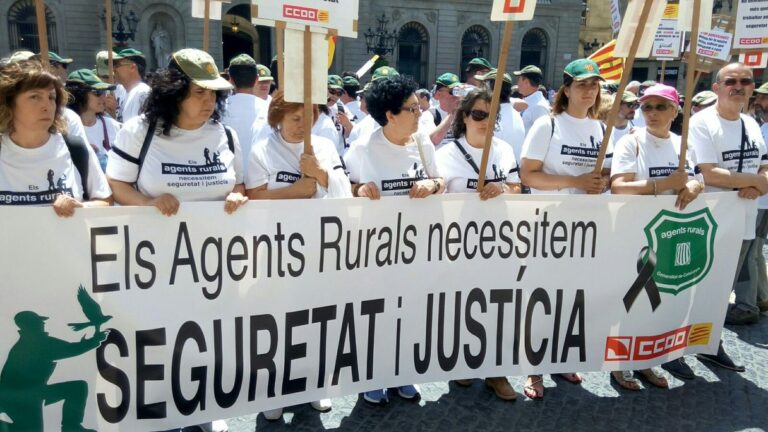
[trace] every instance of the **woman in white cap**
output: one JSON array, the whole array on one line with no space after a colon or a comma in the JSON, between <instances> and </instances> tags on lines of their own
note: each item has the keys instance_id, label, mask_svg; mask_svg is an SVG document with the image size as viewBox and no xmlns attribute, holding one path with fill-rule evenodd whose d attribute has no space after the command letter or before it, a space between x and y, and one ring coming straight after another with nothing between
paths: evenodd
<instances>
[{"instance_id":1,"label":"woman in white cap","mask_svg":"<svg viewBox=\"0 0 768 432\"><path fill-rule=\"evenodd\" d=\"M680 137L669 130L677 114L679 99L678 92L672 87L660 83L646 89L640 100L640 109L644 118L645 127L638 128L623 137L616 143L611 170L611 191L615 194L658 195L677 195L675 206L682 211L703 191L704 186L700 179L695 178L692 169L692 164L687 157L685 169L679 171ZM682 357L666 363L661 367L679 378L692 379L695 375ZM623 388L630 390L642 389L633 371L611 371L611 378ZM640 377L658 388L668 388L668 381L651 368L637 371Z\"/></svg>"},{"instance_id":2,"label":"woman in white cap","mask_svg":"<svg viewBox=\"0 0 768 432\"><path fill-rule=\"evenodd\" d=\"M526 136L521 157L521 179L526 186L530 187L533 194L599 194L605 190L608 181L599 173L594 173L595 164L604 133L601 123L597 118L601 98L600 83L603 79L595 62L587 59L578 59L568 64L564 71L563 84L556 94L551 116L541 117L536 120ZM523 390L530 399L542 399L544 395L543 377L539 375L530 375ZM561 373L561 377L574 384L581 384L582 378L576 373ZM610 145L603 171L607 174L606 166L610 166Z\"/></svg>"}]
</instances>

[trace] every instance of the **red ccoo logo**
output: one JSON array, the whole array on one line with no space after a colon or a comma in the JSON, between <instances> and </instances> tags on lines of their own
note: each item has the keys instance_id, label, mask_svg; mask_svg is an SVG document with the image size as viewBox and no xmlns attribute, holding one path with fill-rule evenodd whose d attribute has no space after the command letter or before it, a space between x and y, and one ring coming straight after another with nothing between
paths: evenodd
<instances>
[{"instance_id":1,"label":"red ccoo logo","mask_svg":"<svg viewBox=\"0 0 768 432\"><path fill-rule=\"evenodd\" d=\"M674 351L697 345L708 345L710 340L712 323L698 323L658 335L648 336L615 336L607 337L604 357L604 361L639 361L648 360L662 356Z\"/></svg>"},{"instance_id":2,"label":"red ccoo logo","mask_svg":"<svg viewBox=\"0 0 768 432\"><path fill-rule=\"evenodd\" d=\"M504 13L523 13L525 9L526 3L527 0L505 0L503 10Z\"/></svg>"},{"instance_id":3,"label":"red ccoo logo","mask_svg":"<svg viewBox=\"0 0 768 432\"><path fill-rule=\"evenodd\" d=\"M299 6L285 5L283 7L283 16L287 18L297 19L316 22L318 21L318 10L316 9L303 7Z\"/></svg>"},{"instance_id":4,"label":"red ccoo logo","mask_svg":"<svg viewBox=\"0 0 768 432\"><path fill-rule=\"evenodd\" d=\"M629 361L631 355L632 337L608 337L606 342L605 355L605 361Z\"/></svg>"}]
</instances>

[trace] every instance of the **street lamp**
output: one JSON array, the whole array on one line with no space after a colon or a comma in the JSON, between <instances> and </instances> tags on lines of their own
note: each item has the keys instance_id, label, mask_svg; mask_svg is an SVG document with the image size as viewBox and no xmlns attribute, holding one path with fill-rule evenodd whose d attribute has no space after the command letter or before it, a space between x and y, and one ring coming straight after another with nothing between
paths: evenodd
<instances>
[{"instance_id":1,"label":"street lamp","mask_svg":"<svg viewBox=\"0 0 768 432\"><path fill-rule=\"evenodd\" d=\"M115 46L127 46L129 39L135 42L135 35L139 19L133 10L128 11L127 16L125 9L128 0L113 0L113 10L117 13L111 17L113 29L112 36L115 41ZM100 18L105 25L106 19L106 10L103 10Z\"/></svg>"},{"instance_id":2,"label":"street lamp","mask_svg":"<svg viewBox=\"0 0 768 432\"><path fill-rule=\"evenodd\" d=\"M583 46L585 56L592 51L597 48L603 45L603 43L599 42L596 38L591 42L585 42Z\"/></svg>"},{"instance_id":3,"label":"street lamp","mask_svg":"<svg viewBox=\"0 0 768 432\"><path fill-rule=\"evenodd\" d=\"M364 34L366 42L367 52L383 56L394 51L394 46L397 39L397 35L396 31L389 32L387 29L387 25L389 21L386 17L384 13L382 13L381 17L377 19L378 23L378 27L375 31L369 27L367 31Z\"/></svg>"}]
</instances>

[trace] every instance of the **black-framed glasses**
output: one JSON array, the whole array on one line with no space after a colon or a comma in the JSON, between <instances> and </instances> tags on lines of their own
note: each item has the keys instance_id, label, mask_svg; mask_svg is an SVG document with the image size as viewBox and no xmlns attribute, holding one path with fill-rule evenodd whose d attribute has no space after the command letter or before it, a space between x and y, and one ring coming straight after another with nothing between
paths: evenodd
<instances>
[{"instance_id":1,"label":"black-framed glasses","mask_svg":"<svg viewBox=\"0 0 768 432\"><path fill-rule=\"evenodd\" d=\"M641 106L641 110L644 112L650 112L654 110L661 112L664 112L668 110L672 106L669 104L645 104Z\"/></svg>"},{"instance_id":2,"label":"black-framed glasses","mask_svg":"<svg viewBox=\"0 0 768 432\"><path fill-rule=\"evenodd\" d=\"M746 87L752 85L755 81L751 78L743 78L739 79L733 78L727 78L722 81L722 82L725 86L730 87L734 86L738 83L742 86Z\"/></svg>"},{"instance_id":3,"label":"black-framed glasses","mask_svg":"<svg viewBox=\"0 0 768 432\"><path fill-rule=\"evenodd\" d=\"M329 89L329 93L339 97L343 95L343 90L337 89Z\"/></svg>"},{"instance_id":4,"label":"black-framed glasses","mask_svg":"<svg viewBox=\"0 0 768 432\"><path fill-rule=\"evenodd\" d=\"M635 103L621 103L628 108L633 110L637 110L640 106L641 105L637 102L633 102Z\"/></svg>"},{"instance_id":5,"label":"black-framed glasses","mask_svg":"<svg viewBox=\"0 0 768 432\"><path fill-rule=\"evenodd\" d=\"M420 107L417 105L413 105L411 106L407 106L401 107L401 111L405 111L409 112L414 115L422 113L421 112Z\"/></svg>"},{"instance_id":6,"label":"black-framed glasses","mask_svg":"<svg viewBox=\"0 0 768 432\"><path fill-rule=\"evenodd\" d=\"M489 112L484 111L480 110L470 110L468 114L475 121L482 121L488 118L489 116Z\"/></svg>"}]
</instances>

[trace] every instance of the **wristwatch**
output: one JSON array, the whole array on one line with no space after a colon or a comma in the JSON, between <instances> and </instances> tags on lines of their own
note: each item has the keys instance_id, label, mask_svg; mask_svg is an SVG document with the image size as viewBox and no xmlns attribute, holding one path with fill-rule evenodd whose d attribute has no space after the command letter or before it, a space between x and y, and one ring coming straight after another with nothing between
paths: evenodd
<instances>
[{"instance_id":1,"label":"wristwatch","mask_svg":"<svg viewBox=\"0 0 768 432\"><path fill-rule=\"evenodd\" d=\"M440 188L440 184L438 180L436 179L432 179L432 181L434 185L435 188L432 194L437 194Z\"/></svg>"}]
</instances>

